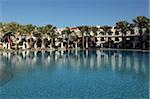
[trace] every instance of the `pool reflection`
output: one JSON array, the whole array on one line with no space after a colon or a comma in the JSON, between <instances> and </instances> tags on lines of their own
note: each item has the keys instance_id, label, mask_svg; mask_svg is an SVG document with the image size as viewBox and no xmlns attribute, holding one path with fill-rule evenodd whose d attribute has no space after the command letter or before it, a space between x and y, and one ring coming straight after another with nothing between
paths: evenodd
<instances>
[{"instance_id":1,"label":"pool reflection","mask_svg":"<svg viewBox=\"0 0 150 99\"><path fill-rule=\"evenodd\" d=\"M30 70L34 70L38 66L41 68L45 69L56 68L65 68L79 70L89 70L89 71L105 69L107 70L111 70L114 72L132 72L137 74L141 74L148 75L149 71L149 53L138 52L120 51L109 51L91 50L74 50L70 51L32 51L12 52L1 52L0 55L0 68L11 70L14 74L15 73L30 69Z\"/></svg>"}]
</instances>

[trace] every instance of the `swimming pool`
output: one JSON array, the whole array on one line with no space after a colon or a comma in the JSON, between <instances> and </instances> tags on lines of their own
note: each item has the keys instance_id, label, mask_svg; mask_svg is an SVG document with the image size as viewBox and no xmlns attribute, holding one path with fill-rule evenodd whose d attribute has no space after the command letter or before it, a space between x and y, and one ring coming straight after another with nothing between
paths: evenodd
<instances>
[{"instance_id":1,"label":"swimming pool","mask_svg":"<svg viewBox=\"0 0 150 99\"><path fill-rule=\"evenodd\" d=\"M40 98L47 99L64 99L68 98L73 99L125 99L148 99L149 97L149 53L147 52L118 51L111 51L89 50L74 50L72 51L26 51L9 53L7 52L1 52L0 57L0 97L7 99L25 98L42 99Z\"/></svg>"}]
</instances>

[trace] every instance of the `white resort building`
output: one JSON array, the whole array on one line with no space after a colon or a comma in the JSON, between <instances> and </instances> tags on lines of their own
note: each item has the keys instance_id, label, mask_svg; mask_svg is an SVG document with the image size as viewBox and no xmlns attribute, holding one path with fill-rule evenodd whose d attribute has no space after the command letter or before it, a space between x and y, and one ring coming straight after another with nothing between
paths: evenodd
<instances>
[{"instance_id":1,"label":"white resort building","mask_svg":"<svg viewBox=\"0 0 150 99\"><path fill-rule=\"evenodd\" d=\"M10 36L10 39L4 39L2 35L1 34L0 41L0 49L8 49L15 48L20 49L39 48L48 48L53 49L51 48L55 47L63 49L66 49L66 47L71 48L81 48L82 46L82 41L83 37L81 31L77 28L69 28L71 32L71 34L68 34L68 35L62 32L66 29L64 28L58 28L55 30L55 34L57 34L54 39L50 36L46 34L41 37L42 36L37 37L34 35L21 35L14 37L16 36ZM101 26L96 26L98 29L95 36L95 43L93 43L93 39L94 35L93 31L89 31L88 36L85 31L83 34L85 39L84 40L84 44L86 47L87 48L93 48L93 44L96 48L122 48L122 46L127 46L124 48L140 48L141 40L142 42L142 49L150 48L149 47L150 42L149 39L149 32L146 31L146 29L143 29L142 32L143 34L140 35L138 27L134 27L132 31L127 31L126 34L121 33L120 31L116 31L115 27L111 27L110 31L105 33L104 32L102 28L101 30ZM142 40L139 39L141 35L142 35ZM88 39L85 38L88 37ZM124 38L124 43L123 41ZM45 43L42 43L43 42Z\"/></svg>"}]
</instances>

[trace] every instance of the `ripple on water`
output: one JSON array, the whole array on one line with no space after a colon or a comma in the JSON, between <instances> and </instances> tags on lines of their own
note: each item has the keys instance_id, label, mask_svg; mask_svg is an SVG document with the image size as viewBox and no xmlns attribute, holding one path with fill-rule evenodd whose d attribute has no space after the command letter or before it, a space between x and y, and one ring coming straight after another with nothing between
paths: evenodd
<instances>
[{"instance_id":1,"label":"ripple on water","mask_svg":"<svg viewBox=\"0 0 150 99\"><path fill-rule=\"evenodd\" d=\"M11 80L13 76L12 72L9 71L4 69L0 69L0 87L1 87Z\"/></svg>"}]
</instances>

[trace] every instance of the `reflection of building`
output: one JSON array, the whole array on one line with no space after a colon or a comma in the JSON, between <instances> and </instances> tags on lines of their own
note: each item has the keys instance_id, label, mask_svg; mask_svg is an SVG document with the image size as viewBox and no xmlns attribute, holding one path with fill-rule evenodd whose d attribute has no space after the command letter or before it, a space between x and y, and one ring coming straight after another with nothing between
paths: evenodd
<instances>
[{"instance_id":1,"label":"reflection of building","mask_svg":"<svg viewBox=\"0 0 150 99\"><path fill-rule=\"evenodd\" d=\"M63 51L65 52L59 51L55 51L51 52L47 51L40 52L42 51L33 52L29 51L25 51L16 53L14 52L5 52L1 53L0 58L0 63L5 66L6 65L9 63L16 68L20 69L24 67L25 68L36 68L35 66L39 65L44 67L48 67L52 65L49 64L55 64L55 66L60 66L62 69L62 66L67 66L70 68L74 68L78 70L83 69L90 69L94 70L99 69L110 69L113 71L133 71L137 73L141 72L144 73L148 73L147 67L148 65L149 57L150 56L146 54L148 53L127 52L115 51L102 51L98 50L94 51L90 51L86 50L87 51L83 51L77 50L79 51L67 51L69 52Z\"/></svg>"}]
</instances>

